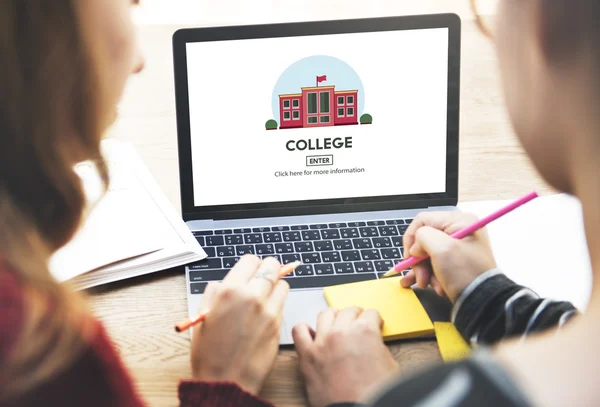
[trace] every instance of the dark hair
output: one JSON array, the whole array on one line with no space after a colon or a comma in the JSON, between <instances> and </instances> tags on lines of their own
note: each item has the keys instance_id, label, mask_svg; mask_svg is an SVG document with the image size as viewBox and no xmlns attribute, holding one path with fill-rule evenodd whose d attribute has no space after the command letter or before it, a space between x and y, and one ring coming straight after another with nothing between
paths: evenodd
<instances>
[{"instance_id":1,"label":"dark hair","mask_svg":"<svg viewBox=\"0 0 600 407\"><path fill-rule=\"evenodd\" d=\"M600 65L600 0L543 0L540 9L542 23L544 50L552 62L559 64L569 59L580 52L590 52L598 56L597 61Z\"/></svg>"}]
</instances>

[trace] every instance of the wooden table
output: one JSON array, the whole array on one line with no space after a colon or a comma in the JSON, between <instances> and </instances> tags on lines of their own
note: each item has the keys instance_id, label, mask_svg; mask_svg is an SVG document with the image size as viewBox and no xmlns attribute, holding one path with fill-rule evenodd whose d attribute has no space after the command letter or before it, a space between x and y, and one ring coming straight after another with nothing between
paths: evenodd
<instances>
[{"instance_id":1,"label":"wooden table","mask_svg":"<svg viewBox=\"0 0 600 407\"><path fill-rule=\"evenodd\" d=\"M506 115L499 86L493 46L478 33L466 6L467 0L425 0L418 2L374 1L351 10L343 9L343 17L357 17L363 15L381 15L384 8L388 14L452 11L463 16L463 42L460 149L460 201L512 198L533 188L543 192L550 192L532 168L514 136ZM173 323L187 316L184 270L179 268L91 290L89 299L94 311L105 323L145 399L151 406L174 406L178 404L176 392L178 380L190 377L189 352L190 341L188 335L178 335L172 330ZM170 42L172 33L181 25L144 24L140 28L143 49L146 55L146 70L129 83L120 109L121 117L111 131L112 136L132 142L175 207L179 209L179 198L175 114ZM279 406L305 406L306 402L297 368L296 353L292 350L281 350L272 375L268 380L262 395ZM434 341L415 341L392 345L391 349L404 371L441 359ZM328 19L336 16L331 4L340 4L336 1L322 2L332 7L317 10L313 0L313 11ZM199 22L206 24L215 24L216 19L208 16ZM345 5L354 4L352 0L345 0ZM306 17L320 18L314 14Z\"/></svg>"}]
</instances>

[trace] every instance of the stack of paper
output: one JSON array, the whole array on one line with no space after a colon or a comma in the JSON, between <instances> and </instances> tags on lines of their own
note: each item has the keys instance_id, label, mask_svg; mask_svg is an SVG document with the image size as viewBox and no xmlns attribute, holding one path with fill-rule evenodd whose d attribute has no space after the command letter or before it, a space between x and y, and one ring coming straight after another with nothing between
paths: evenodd
<instances>
[{"instance_id":1,"label":"stack of paper","mask_svg":"<svg viewBox=\"0 0 600 407\"><path fill-rule=\"evenodd\" d=\"M102 142L103 154L108 164L111 179L108 191L93 208L79 231L72 241L55 253L50 262L50 271L59 282L70 281L78 290L170 268L203 259L206 255L177 213L159 188L140 158L130 145L114 140L107 139ZM100 187L98 176L92 164L82 163L76 169L84 183L88 197L92 200L97 198Z\"/></svg>"}]
</instances>

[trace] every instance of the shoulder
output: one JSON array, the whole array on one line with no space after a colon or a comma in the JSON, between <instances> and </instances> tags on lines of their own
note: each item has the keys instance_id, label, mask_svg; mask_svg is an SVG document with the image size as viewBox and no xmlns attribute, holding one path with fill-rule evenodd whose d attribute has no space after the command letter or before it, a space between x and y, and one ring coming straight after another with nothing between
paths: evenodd
<instances>
[{"instance_id":1,"label":"shoulder","mask_svg":"<svg viewBox=\"0 0 600 407\"><path fill-rule=\"evenodd\" d=\"M23 323L24 313L24 296L22 288L13 269L0 257L0 360L5 358L10 353L14 346Z\"/></svg>"}]
</instances>

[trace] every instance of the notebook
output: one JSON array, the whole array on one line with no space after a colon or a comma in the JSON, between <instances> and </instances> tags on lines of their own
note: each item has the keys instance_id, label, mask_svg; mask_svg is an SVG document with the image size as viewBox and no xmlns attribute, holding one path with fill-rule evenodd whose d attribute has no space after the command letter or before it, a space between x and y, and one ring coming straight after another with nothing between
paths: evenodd
<instances>
[{"instance_id":1,"label":"notebook","mask_svg":"<svg viewBox=\"0 0 600 407\"><path fill-rule=\"evenodd\" d=\"M95 203L80 229L71 241L52 256L49 263L50 271L58 282L69 282L75 289L83 289L175 267L203 259L206 254L156 183L150 172L132 146L114 139L102 140L102 153L106 160L110 175L110 184L106 193L102 196L99 179L94 165L89 163L78 164L75 169L82 180L88 199Z\"/></svg>"},{"instance_id":2,"label":"notebook","mask_svg":"<svg viewBox=\"0 0 600 407\"><path fill-rule=\"evenodd\" d=\"M428 335L434 333L434 326L426 311L412 289L402 288L399 283L400 276L378 280L326 287L324 291L325 298L330 306L341 309L353 306L357 306L367 309L374 309L378 311L384 322L382 334L385 341L410 338Z\"/></svg>"}]
</instances>

